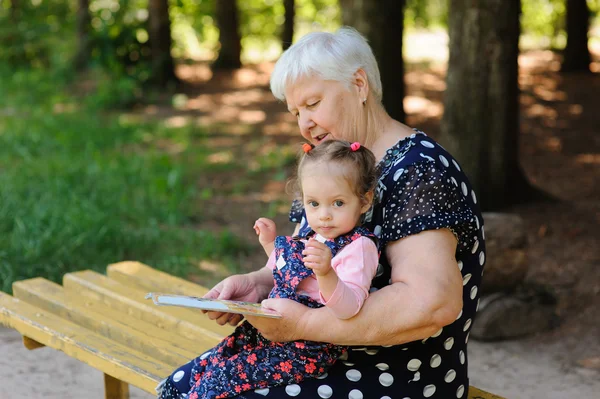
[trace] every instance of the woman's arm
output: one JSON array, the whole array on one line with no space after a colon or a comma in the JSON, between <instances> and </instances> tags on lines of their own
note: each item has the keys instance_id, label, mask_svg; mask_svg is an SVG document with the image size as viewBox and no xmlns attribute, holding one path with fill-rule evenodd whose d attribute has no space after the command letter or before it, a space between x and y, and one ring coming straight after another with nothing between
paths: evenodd
<instances>
[{"instance_id":1,"label":"woman's arm","mask_svg":"<svg viewBox=\"0 0 600 399\"><path fill-rule=\"evenodd\" d=\"M285 318L277 320L262 318L248 317L249 321L270 340L285 341L302 339L346 345L395 345L426 338L455 320L462 308L462 278L455 259L456 239L451 231L445 229L427 231L400 239L387 245L386 251L389 262L392 267L392 284L373 293L367 298L361 311L354 317L348 320L341 320L331 316L328 309L309 309L292 301L273 299L265 300L265 305L283 314Z\"/></svg>"}]
</instances>

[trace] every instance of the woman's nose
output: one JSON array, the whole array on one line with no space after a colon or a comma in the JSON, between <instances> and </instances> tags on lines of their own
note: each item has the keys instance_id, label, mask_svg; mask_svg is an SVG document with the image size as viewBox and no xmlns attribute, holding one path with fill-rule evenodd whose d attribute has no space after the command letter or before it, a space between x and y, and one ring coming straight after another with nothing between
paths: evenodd
<instances>
[{"instance_id":1,"label":"woman's nose","mask_svg":"<svg viewBox=\"0 0 600 399\"><path fill-rule=\"evenodd\" d=\"M310 137L310 129L312 129L315 125L315 124L311 117L306 113L300 113L299 117L298 118L298 123L300 130L303 135L309 135Z\"/></svg>"}]
</instances>

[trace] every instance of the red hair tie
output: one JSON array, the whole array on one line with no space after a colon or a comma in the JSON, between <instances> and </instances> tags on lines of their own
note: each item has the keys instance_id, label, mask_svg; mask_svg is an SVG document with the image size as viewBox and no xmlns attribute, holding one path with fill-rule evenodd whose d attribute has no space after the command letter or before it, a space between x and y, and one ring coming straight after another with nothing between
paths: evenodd
<instances>
[{"instance_id":1,"label":"red hair tie","mask_svg":"<svg viewBox=\"0 0 600 399\"><path fill-rule=\"evenodd\" d=\"M313 149L313 145L308 143L304 143L302 146L304 153L307 153Z\"/></svg>"},{"instance_id":2,"label":"red hair tie","mask_svg":"<svg viewBox=\"0 0 600 399\"><path fill-rule=\"evenodd\" d=\"M353 142L350 146L350 147L353 152L358 150L361 146L359 142Z\"/></svg>"}]
</instances>

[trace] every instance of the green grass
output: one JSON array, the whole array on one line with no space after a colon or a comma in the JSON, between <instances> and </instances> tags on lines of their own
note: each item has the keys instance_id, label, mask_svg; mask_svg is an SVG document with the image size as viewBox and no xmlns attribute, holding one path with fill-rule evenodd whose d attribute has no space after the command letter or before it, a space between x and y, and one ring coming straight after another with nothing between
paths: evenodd
<instances>
[{"instance_id":1,"label":"green grass","mask_svg":"<svg viewBox=\"0 0 600 399\"><path fill-rule=\"evenodd\" d=\"M195 185L197 174L210 171L208 163L202 161L206 153L191 151L192 140L202 140L203 132L198 129L166 129L157 125L130 125L120 122L118 118L84 106L87 102L68 97L55 81L40 73L0 71L0 290L10 291L12 281L40 276L59 282L64 273L88 268L103 271L108 263L129 259L135 259L177 275L186 275L194 272L199 261L205 259L218 261L235 271L237 259L249 250L248 246L226 230L220 233L198 230L192 222L200 217L194 214L194 205L203 193ZM175 155L155 144L159 138L178 144L180 149Z\"/></svg>"}]
</instances>

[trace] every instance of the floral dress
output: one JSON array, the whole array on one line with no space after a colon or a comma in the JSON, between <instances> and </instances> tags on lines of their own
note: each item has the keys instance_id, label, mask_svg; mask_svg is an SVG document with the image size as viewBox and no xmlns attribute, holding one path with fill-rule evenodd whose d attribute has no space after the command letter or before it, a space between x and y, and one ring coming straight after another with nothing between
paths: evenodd
<instances>
[{"instance_id":1,"label":"floral dress","mask_svg":"<svg viewBox=\"0 0 600 399\"><path fill-rule=\"evenodd\" d=\"M267 340L247 320L236 328L234 332L215 347L177 370L158 387L160 399L178 398L199 399L230 398L251 390L259 394L267 392L269 387L296 384L308 378L320 378L341 357L346 354L347 348L333 344L307 341L283 342L275 342ZM294 237L278 236L275 241L275 257L278 265L273 269L274 287L268 297L292 299L312 308L324 306L307 295L298 294L297 289L300 282L313 274L312 270L305 267L302 260L306 239L315 234L312 230L305 229L303 234ZM323 242L331 249L333 258L345 246L361 237L368 237L375 239L374 235L364 228L358 227L345 235Z\"/></svg>"},{"instance_id":2,"label":"floral dress","mask_svg":"<svg viewBox=\"0 0 600 399\"><path fill-rule=\"evenodd\" d=\"M469 388L467 345L470 331L479 303L479 289L486 259L483 224L476 195L457 161L441 146L422 132L417 131L412 135L401 140L389 149L379 164L379 179L376 195L376 202L368 215L365 227L374 232L379 240L381 270L373 281L371 290L375 290L390 284L391 270L385 253L387 244L413 234L428 230L447 228L457 237L456 266L463 276L463 308L455 321L426 339L389 347L352 347L323 375L316 379L307 379L302 382L242 393L237 399L290 398L376 399L467 398ZM290 214L290 221L301 224L301 231L308 228L301 204L295 203ZM400 312L404 310L399 302L395 308Z\"/></svg>"}]
</instances>

